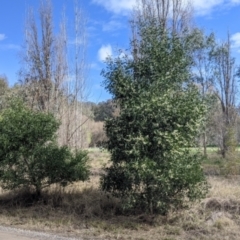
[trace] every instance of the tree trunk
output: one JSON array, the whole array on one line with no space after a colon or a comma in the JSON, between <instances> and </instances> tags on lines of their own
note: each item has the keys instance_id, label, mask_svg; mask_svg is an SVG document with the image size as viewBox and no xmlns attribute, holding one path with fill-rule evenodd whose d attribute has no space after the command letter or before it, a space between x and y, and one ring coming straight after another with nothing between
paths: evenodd
<instances>
[{"instance_id":1,"label":"tree trunk","mask_svg":"<svg viewBox=\"0 0 240 240\"><path fill-rule=\"evenodd\" d=\"M207 157L207 139L206 132L204 132L203 137L203 146L204 152L204 156Z\"/></svg>"}]
</instances>

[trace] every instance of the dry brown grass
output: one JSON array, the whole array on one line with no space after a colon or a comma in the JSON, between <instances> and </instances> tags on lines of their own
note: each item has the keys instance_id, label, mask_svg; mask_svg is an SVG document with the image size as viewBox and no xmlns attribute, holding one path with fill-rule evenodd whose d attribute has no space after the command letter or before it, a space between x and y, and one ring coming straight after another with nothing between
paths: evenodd
<instances>
[{"instance_id":1,"label":"dry brown grass","mask_svg":"<svg viewBox=\"0 0 240 240\"><path fill-rule=\"evenodd\" d=\"M240 195L239 178L208 177L210 188L208 196L200 202L193 204L191 208L171 213L167 216L144 215L126 216L120 214L120 201L103 192L99 188L99 175L102 171L102 166L108 164L109 154L106 152L102 152L97 149L93 149L90 153L92 174L90 181L76 183L64 189L54 186L44 192L42 200L34 203L26 192L10 193L1 192L0 205L0 224L10 226L26 229L57 233L66 236L70 236L79 237L87 239L139 239L186 240L240 239Z\"/></svg>"}]
</instances>

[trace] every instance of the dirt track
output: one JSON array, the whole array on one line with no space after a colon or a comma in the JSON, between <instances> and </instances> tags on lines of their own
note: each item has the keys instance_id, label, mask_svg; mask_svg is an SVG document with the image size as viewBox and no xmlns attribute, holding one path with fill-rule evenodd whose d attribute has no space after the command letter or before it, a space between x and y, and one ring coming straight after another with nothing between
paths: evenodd
<instances>
[{"instance_id":1,"label":"dirt track","mask_svg":"<svg viewBox=\"0 0 240 240\"><path fill-rule=\"evenodd\" d=\"M11 233L0 232L0 239L3 240L30 240L34 238L25 237ZM38 240L37 238L34 239Z\"/></svg>"},{"instance_id":2,"label":"dirt track","mask_svg":"<svg viewBox=\"0 0 240 240\"><path fill-rule=\"evenodd\" d=\"M30 231L13 228L8 227L0 226L0 240L80 240L83 238L71 238L54 235L41 232Z\"/></svg>"}]
</instances>

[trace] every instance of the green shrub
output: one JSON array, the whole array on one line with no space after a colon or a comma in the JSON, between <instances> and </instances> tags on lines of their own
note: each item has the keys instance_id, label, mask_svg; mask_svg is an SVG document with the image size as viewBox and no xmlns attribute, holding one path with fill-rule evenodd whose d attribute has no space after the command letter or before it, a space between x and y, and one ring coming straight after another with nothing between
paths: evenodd
<instances>
[{"instance_id":1,"label":"green shrub","mask_svg":"<svg viewBox=\"0 0 240 240\"><path fill-rule=\"evenodd\" d=\"M34 187L36 194L40 197L42 189L54 183L58 183L64 186L75 181L87 179L89 174L88 168L86 164L88 159L86 151L77 151L73 153L66 146L60 147L56 145L56 132L59 126L59 124L52 115L39 112L35 112L30 110L21 103L17 101L14 101L9 108L3 111L0 116L0 180L3 188L8 189L13 189L23 187Z\"/></svg>"}]
</instances>

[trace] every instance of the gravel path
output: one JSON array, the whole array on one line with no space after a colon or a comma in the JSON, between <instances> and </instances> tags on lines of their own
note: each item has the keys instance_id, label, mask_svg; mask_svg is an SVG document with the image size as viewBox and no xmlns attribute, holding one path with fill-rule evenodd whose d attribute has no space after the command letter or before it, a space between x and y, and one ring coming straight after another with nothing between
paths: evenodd
<instances>
[{"instance_id":1,"label":"gravel path","mask_svg":"<svg viewBox=\"0 0 240 240\"><path fill-rule=\"evenodd\" d=\"M55 235L38 232L32 231L23 230L15 228L0 226L0 239L3 240L44 240L84 240L81 238L71 238L63 237Z\"/></svg>"}]
</instances>

